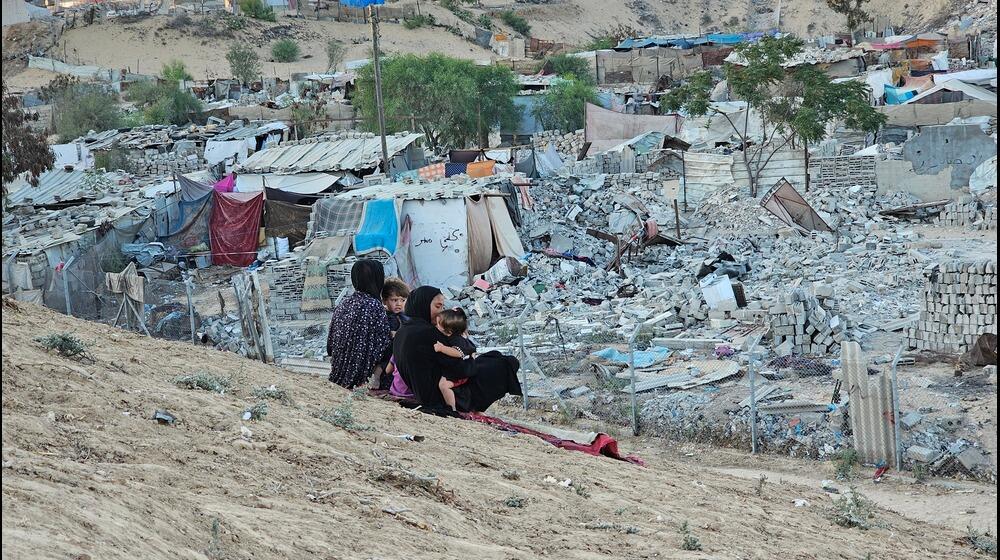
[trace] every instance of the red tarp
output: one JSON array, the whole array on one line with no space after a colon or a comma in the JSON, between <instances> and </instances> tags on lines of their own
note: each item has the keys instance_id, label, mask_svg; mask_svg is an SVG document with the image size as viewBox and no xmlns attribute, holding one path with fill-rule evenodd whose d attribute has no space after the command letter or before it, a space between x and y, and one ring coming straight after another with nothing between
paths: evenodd
<instances>
[{"instance_id":1,"label":"red tarp","mask_svg":"<svg viewBox=\"0 0 1000 560\"><path fill-rule=\"evenodd\" d=\"M473 412L460 414L463 418L491 425L500 429L514 431L535 436L553 445L564 449L580 451L595 456L604 456L636 464L641 466L645 466L644 462L638 457L633 455L623 456L619 452L616 440L607 434L599 432L596 437L590 444L586 444L558 438L554 436L483 414Z\"/></svg>"},{"instance_id":2,"label":"red tarp","mask_svg":"<svg viewBox=\"0 0 1000 560\"><path fill-rule=\"evenodd\" d=\"M244 267L255 261L262 212L264 205L264 192L248 193L221 193L217 191L213 193L214 206L210 221L210 241L213 265L230 265Z\"/></svg>"}]
</instances>

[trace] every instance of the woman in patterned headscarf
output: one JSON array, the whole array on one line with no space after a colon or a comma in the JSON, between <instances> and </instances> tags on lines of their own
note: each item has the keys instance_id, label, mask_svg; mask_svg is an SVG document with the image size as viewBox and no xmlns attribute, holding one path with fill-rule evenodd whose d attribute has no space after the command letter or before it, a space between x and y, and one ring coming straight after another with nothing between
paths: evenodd
<instances>
[{"instance_id":1,"label":"woman in patterned headscarf","mask_svg":"<svg viewBox=\"0 0 1000 560\"><path fill-rule=\"evenodd\" d=\"M381 301L381 291L384 284L384 271L380 262L364 258L356 262L352 268L351 279L355 291L333 310L326 350L331 358L330 380L350 390L367 382L381 359L386 356L391 341L387 313Z\"/></svg>"}]
</instances>

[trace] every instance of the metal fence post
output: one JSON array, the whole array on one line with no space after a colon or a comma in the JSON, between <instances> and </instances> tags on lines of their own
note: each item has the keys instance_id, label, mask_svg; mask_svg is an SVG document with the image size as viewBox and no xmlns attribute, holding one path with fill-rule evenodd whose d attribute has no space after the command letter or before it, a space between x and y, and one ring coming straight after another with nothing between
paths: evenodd
<instances>
[{"instance_id":1,"label":"metal fence post","mask_svg":"<svg viewBox=\"0 0 1000 560\"><path fill-rule=\"evenodd\" d=\"M184 271L184 281L186 292L187 302L189 314L189 321L191 333L191 340L193 344L197 343L192 292L193 288L192 283L192 279L190 273Z\"/></svg>"},{"instance_id":2,"label":"metal fence post","mask_svg":"<svg viewBox=\"0 0 1000 560\"><path fill-rule=\"evenodd\" d=\"M752 357L748 366L750 375L750 411L751 433L751 439L752 453L755 454L758 452L758 437L757 414L756 389L756 373L757 367L754 358Z\"/></svg>"},{"instance_id":3,"label":"metal fence post","mask_svg":"<svg viewBox=\"0 0 1000 560\"><path fill-rule=\"evenodd\" d=\"M529 405L528 400L528 393L529 389L528 378L528 357L524 342L523 327L524 317L528 309L527 305L524 310L519 315L517 319L517 329L519 349L521 355L523 376L522 387L522 400L524 410L528 410Z\"/></svg>"},{"instance_id":4,"label":"metal fence post","mask_svg":"<svg viewBox=\"0 0 1000 560\"><path fill-rule=\"evenodd\" d=\"M903 347L901 344L895 355L891 365L891 386L893 410L894 441L895 459L895 466L897 471L902 471L902 452L901 431L899 415L900 402L899 398L897 376L897 367L903 351Z\"/></svg>"},{"instance_id":5,"label":"metal fence post","mask_svg":"<svg viewBox=\"0 0 1000 560\"><path fill-rule=\"evenodd\" d=\"M635 329L630 337L628 342L629 348L630 393L631 403L631 418L633 435L639 436L639 426L636 391L635 351L635 341L642 327L641 322Z\"/></svg>"}]
</instances>

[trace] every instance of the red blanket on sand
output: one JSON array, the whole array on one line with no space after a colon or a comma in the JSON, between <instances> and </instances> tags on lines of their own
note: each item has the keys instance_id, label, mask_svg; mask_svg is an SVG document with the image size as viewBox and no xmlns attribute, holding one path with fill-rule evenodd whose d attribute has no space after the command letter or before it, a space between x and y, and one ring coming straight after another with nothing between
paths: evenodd
<instances>
[{"instance_id":1,"label":"red blanket on sand","mask_svg":"<svg viewBox=\"0 0 1000 560\"><path fill-rule=\"evenodd\" d=\"M554 446L569 450L580 451L595 456L604 456L645 467L644 461L637 456L633 455L622 456L618 450L617 441L609 435L600 432L591 444L584 444L570 440L566 440L541 432L480 413L471 412L467 413L457 413L461 418L487 424L502 430L506 430L535 436ZM393 396L387 391L378 391L372 390L370 394L387 400L391 400L411 408L416 408L420 405L411 399Z\"/></svg>"},{"instance_id":2,"label":"red blanket on sand","mask_svg":"<svg viewBox=\"0 0 1000 560\"><path fill-rule=\"evenodd\" d=\"M491 425L500 429L508 430L535 436L553 445L564 449L580 451L595 456L605 456L643 466L646 464L638 457L633 455L623 456L619 452L616 440L606 433L599 433L592 443L588 444L579 443L571 440L566 440L541 432L480 413L459 413L463 418Z\"/></svg>"}]
</instances>

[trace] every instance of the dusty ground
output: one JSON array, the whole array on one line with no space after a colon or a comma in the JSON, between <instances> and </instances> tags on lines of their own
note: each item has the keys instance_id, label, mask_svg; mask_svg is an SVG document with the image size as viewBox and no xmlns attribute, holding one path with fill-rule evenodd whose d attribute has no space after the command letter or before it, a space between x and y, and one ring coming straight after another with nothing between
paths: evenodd
<instances>
[{"instance_id":1,"label":"dusty ground","mask_svg":"<svg viewBox=\"0 0 1000 560\"><path fill-rule=\"evenodd\" d=\"M866 530L836 528L827 517L830 498L814 485L768 484L758 497L754 481L704 465L691 450L625 447L646 457L647 468L557 449L531 437L510 435L465 421L430 417L369 397L350 404L352 421L372 428L348 431L314 417L322 410L343 405L349 394L323 381L202 348L143 337L27 305L5 306L3 315L3 558L156 558L171 549L171 557L198 558L468 558L864 558L974 558L962 532L880 510L876 518L891 527ZM253 436L241 439L240 413L254 401L250 388L274 383L290 391L292 404L273 403L262 421L243 423ZM72 332L88 344L89 357L79 361L50 354L32 339L53 332ZM229 394L179 389L172 379L195 370L230 377L235 387ZM678 526L686 520L705 549L701 552L681 551ZM166 409L180 418L176 426L161 425L150 419L155 409ZM579 491L544 481L547 476L572 480ZM421 443L401 441L383 434L425 435ZM423 486L411 474L437 479ZM797 498L808 499L809 507L793 507Z\"/></svg>"}]
</instances>

